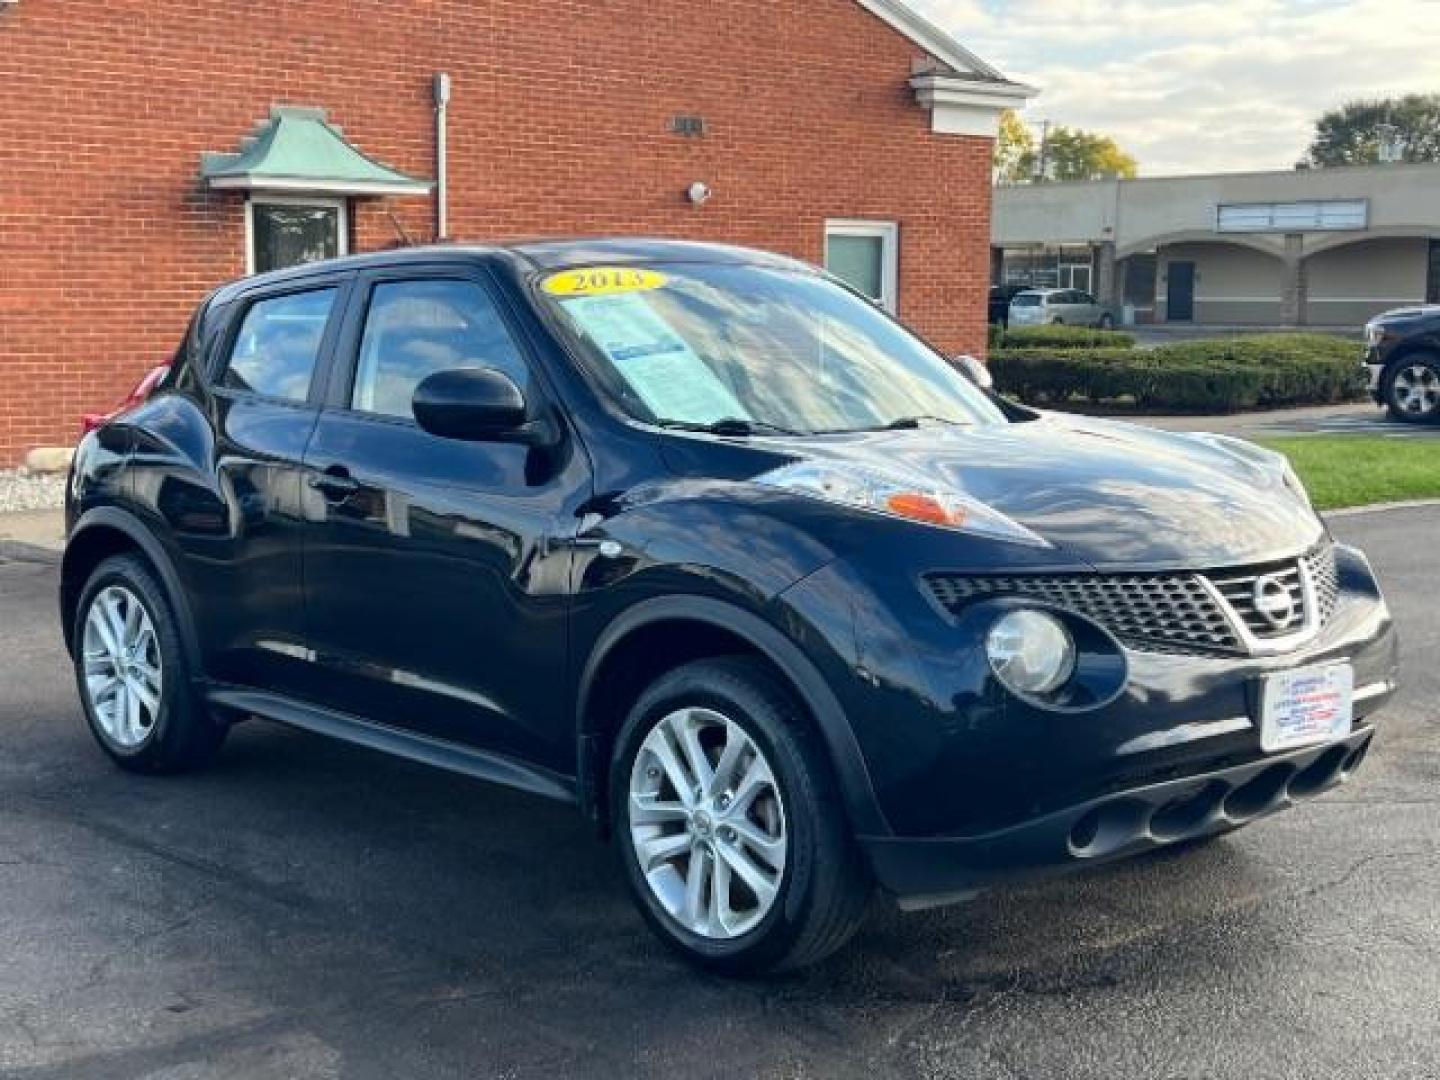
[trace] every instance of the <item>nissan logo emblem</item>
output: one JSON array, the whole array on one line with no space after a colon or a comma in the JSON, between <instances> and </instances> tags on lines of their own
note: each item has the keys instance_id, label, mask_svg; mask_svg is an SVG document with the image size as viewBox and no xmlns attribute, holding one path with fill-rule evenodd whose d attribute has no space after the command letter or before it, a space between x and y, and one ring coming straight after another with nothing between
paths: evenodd
<instances>
[{"instance_id":1,"label":"nissan logo emblem","mask_svg":"<svg viewBox=\"0 0 1440 1080\"><path fill-rule=\"evenodd\" d=\"M1285 582L1276 575L1264 575L1255 580L1253 588L1253 600L1256 611L1276 630L1282 630L1290 626L1295 617L1295 600Z\"/></svg>"}]
</instances>

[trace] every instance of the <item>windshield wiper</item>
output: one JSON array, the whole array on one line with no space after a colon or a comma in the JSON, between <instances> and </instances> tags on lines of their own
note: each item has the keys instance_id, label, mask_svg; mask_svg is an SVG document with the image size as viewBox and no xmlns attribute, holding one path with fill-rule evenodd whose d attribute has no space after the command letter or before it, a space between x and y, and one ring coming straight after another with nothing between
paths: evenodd
<instances>
[{"instance_id":1,"label":"windshield wiper","mask_svg":"<svg viewBox=\"0 0 1440 1080\"><path fill-rule=\"evenodd\" d=\"M761 421L731 417L705 423L666 419L657 420L659 426L669 429L701 432L724 436L749 436L758 434L801 435L802 432Z\"/></svg>"},{"instance_id":2,"label":"windshield wiper","mask_svg":"<svg viewBox=\"0 0 1440 1080\"><path fill-rule=\"evenodd\" d=\"M908 430L917 429L927 422L936 423L951 426L971 426L972 422L925 414L903 416L887 423L875 430Z\"/></svg>"},{"instance_id":3,"label":"windshield wiper","mask_svg":"<svg viewBox=\"0 0 1440 1080\"><path fill-rule=\"evenodd\" d=\"M946 418L933 415L922 414L918 415L903 416L883 424L850 428L821 429L814 434L841 434L901 430L917 430L925 423L929 422L952 426L973 426L971 422Z\"/></svg>"}]
</instances>

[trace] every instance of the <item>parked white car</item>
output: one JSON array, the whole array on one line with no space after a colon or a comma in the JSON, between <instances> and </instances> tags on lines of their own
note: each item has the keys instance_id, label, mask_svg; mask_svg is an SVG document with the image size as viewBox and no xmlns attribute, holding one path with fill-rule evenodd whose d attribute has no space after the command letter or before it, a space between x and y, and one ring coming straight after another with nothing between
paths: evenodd
<instances>
[{"instance_id":1,"label":"parked white car","mask_svg":"<svg viewBox=\"0 0 1440 1080\"><path fill-rule=\"evenodd\" d=\"M1091 295L1080 290L1058 289L1031 289L1016 294L1011 301L1009 311L1009 326L1060 324L1086 326L1107 329L1113 328L1113 315Z\"/></svg>"}]
</instances>

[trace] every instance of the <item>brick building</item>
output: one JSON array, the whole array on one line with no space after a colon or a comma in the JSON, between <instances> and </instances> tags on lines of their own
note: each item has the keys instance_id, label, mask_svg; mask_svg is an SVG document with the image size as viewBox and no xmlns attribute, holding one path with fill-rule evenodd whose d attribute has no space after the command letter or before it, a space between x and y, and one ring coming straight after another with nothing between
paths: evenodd
<instances>
[{"instance_id":1,"label":"brick building","mask_svg":"<svg viewBox=\"0 0 1440 1080\"><path fill-rule=\"evenodd\" d=\"M154 0L0 0L0 467L17 462L30 446L73 442L79 412L118 399L147 367L166 358L195 302L212 286L255 269L321 255L435 239L622 233L725 239L828 262L947 350L983 349L990 220L990 149L998 113L1028 94L895 0L560 0L545 5L528 0ZM699 203L687 195L699 183L713 194Z\"/></svg>"}]
</instances>

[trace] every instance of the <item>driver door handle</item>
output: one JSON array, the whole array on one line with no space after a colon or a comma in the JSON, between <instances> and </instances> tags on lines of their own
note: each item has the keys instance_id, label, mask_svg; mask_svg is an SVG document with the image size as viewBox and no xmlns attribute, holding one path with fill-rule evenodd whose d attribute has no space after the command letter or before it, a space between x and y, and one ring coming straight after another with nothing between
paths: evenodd
<instances>
[{"instance_id":1,"label":"driver door handle","mask_svg":"<svg viewBox=\"0 0 1440 1080\"><path fill-rule=\"evenodd\" d=\"M358 483L344 466L333 465L321 472L312 472L307 475L307 485L319 491L328 501L342 501L354 493L358 488Z\"/></svg>"}]
</instances>

